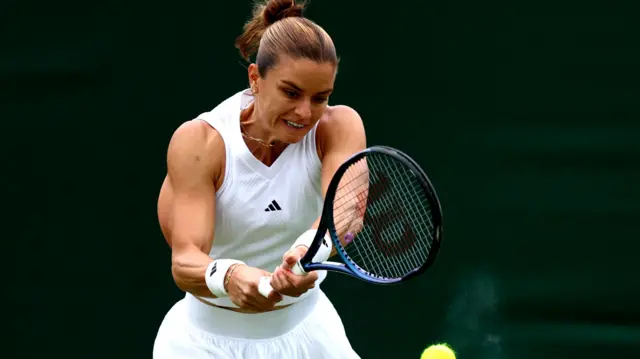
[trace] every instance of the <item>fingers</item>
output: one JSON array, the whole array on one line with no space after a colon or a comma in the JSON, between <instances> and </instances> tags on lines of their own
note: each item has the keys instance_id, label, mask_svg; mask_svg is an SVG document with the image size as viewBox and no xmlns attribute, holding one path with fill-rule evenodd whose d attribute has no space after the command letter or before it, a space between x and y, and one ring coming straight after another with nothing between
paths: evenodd
<instances>
[{"instance_id":1,"label":"fingers","mask_svg":"<svg viewBox=\"0 0 640 359\"><path fill-rule=\"evenodd\" d=\"M344 237L343 244L345 247L351 243L353 241L354 237L353 233L352 232L348 232Z\"/></svg>"},{"instance_id":2,"label":"fingers","mask_svg":"<svg viewBox=\"0 0 640 359\"><path fill-rule=\"evenodd\" d=\"M298 246L292 249L291 249L284 254L283 258L283 262L281 266L284 269L290 269L304 256L308 249L306 246Z\"/></svg>"},{"instance_id":3,"label":"fingers","mask_svg":"<svg viewBox=\"0 0 640 359\"><path fill-rule=\"evenodd\" d=\"M259 312L263 312L274 307L277 303L283 299L282 295L276 292L272 291L266 299L260 292L258 288L260 282L260 278L271 274L258 268L242 266L244 267L235 271L233 279L229 284L229 296L234 304L238 305L240 308L244 308Z\"/></svg>"},{"instance_id":4,"label":"fingers","mask_svg":"<svg viewBox=\"0 0 640 359\"><path fill-rule=\"evenodd\" d=\"M268 299L258 292L256 287L256 290L252 290L247 293L243 293L240 297L240 303L235 303L244 308L248 308L260 312L273 308L278 302L282 301L283 298L281 294L274 290L269 294Z\"/></svg>"},{"instance_id":5,"label":"fingers","mask_svg":"<svg viewBox=\"0 0 640 359\"><path fill-rule=\"evenodd\" d=\"M287 252L286 252L284 256L283 257L283 262L281 266L281 268L286 269L291 269L296 263L298 259L297 252L298 251L291 250Z\"/></svg>"},{"instance_id":6,"label":"fingers","mask_svg":"<svg viewBox=\"0 0 640 359\"><path fill-rule=\"evenodd\" d=\"M261 306L258 302L246 295L242 294L240 295L236 295L233 299L232 297L232 302L242 309L247 309L256 312L262 312L270 308Z\"/></svg>"},{"instance_id":7,"label":"fingers","mask_svg":"<svg viewBox=\"0 0 640 359\"><path fill-rule=\"evenodd\" d=\"M293 254L288 254L284 256L283 262L281 268L284 269L291 269L297 263L297 259L295 255Z\"/></svg>"},{"instance_id":8,"label":"fingers","mask_svg":"<svg viewBox=\"0 0 640 359\"><path fill-rule=\"evenodd\" d=\"M281 268L277 268L274 273L271 277L271 285L274 291L287 295L292 296L299 296L291 291L295 288L294 284L290 281L288 277L282 274L285 270Z\"/></svg>"},{"instance_id":9,"label":"fingers","mask_svg":"<svg viewBox=\"0 0 640 359\"><path fill-rule=\"evenodd\" d=\"M299 276L286 269L277 268L274 272L271 278L271 284L274 290L285 295L297 297L306 292L310 289L315 287L315 283L318 278L318 274L315 272L311 272L305 276Z\"/></svg>"},{"instance_id":10,"label":"fingers","mask_svg":"<svg viewBox=\"0 0 640 359\"><path fill-rule=\"evenodd\" d=\"M273 273L272 277L281 278L279 277L285 278L287 282L296 287L303 287L314 283L318 279L318 275L315 271L311 271L306 275L297 275L288 269L281 268L277 268Z\"/></svg>"},{"instance_id":11,"label":"fingers","mask_svg":"<svg viewBox=\"0 0 640 359\"><path fill-rule=\"evenodd\" d=\"M282 296L278 293L274 291L272 291L269 296L269 298L266 298L257 292L257 296L252 296L248 298L251 301L248 303L263 310L267 310L273 308L276 304L278 302L282 300Z\"/></svg>"},{"instance_id":12,"label":"fingers","mask_svg":"<svg viewBox=\"0 0 640 359\"><path fill-rule=\"evenodd\" d=\"M283 298L281 294L274 290L269 294L268 298L270 301L279 302L283 300Z\"/></svg>"}]
</instances>

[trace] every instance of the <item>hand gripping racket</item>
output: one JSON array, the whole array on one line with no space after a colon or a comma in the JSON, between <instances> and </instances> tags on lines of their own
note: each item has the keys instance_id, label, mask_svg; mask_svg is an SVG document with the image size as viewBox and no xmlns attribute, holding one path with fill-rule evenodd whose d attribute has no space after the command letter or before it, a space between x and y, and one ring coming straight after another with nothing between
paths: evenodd
<instances>
[{"instance_id":1,"label":"hand gripping racket","mask_svg":"<svg viewBox=\"0 0 640 359\"><path fill-rule=\"evenodd\" d=\"M398 283L421 274L434 262L442 240L442 210L434 188L423 170L407 155L398 150L383 146L373 146L352 156L339 167L329 184L317 233L307 252L292 269L296 275L306 275L309 271L322 270L340 272L374 284L389 284ZM311 261L320 247L327 231L343 263L328 261L316 263ZM272 289L268 277L264 277L259 284L259 292L267 298Z\"/></svg>"}]
</instances>

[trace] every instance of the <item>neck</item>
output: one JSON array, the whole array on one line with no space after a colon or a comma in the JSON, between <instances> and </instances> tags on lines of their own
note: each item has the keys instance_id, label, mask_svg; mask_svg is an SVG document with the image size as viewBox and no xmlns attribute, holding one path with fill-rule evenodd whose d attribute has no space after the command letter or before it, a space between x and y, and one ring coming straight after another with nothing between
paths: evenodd
<instances>
[{"instance_id":1,"label":"neck","mask_svg":"<svg viewBox=\"0 0 640 359\"><path fill-rule=\"evenodd\" d=\"M263 147L273 149L283 148L287 145L277 140L277 139L271 130L265 125L265 121L261 121L258 114L255 110L254 104L252 104L241 113L240 124L241 130L246 143L251 148L256 148L251 152L255 152L258 147ZM257 147L253 145L258 145Z\"/></svg>"}]
</instances>

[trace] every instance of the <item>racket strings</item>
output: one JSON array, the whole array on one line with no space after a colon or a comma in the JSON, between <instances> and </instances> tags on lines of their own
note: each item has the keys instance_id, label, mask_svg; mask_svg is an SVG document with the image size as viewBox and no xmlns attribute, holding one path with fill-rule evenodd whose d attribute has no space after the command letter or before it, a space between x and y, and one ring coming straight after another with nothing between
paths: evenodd
<instances>
[{"instance_id":1,"label":"racket strings","mask_svg":"<svg viewBox=\"0 0 640 359\"><path fill-rule=\"evenodd\" d=\"M375 256L373 259L370 255L363 259L372 264L373 270L370 271L385 277L400 277L411 271L412 269L420 266L421 262L417 262L414 256L416 252L411 245L407 243L407 237L412 235L406 235L403 231L403 227L399 226L397 222L385 223L380 223L380 221L372 220L377 222L366 228L370 237L382 234L377 231L382 231L386 230L388 236L398 240L388 240L391 238L382 238L384 244L381 251L379 242L377 250L372 244L376 243L370 240L367 244L367 249L369 253L374 252L380 254L403 253L401 260L392 260L388 257ZM391 218L397 219L400 214L398 210L398 205L403 205L398 202L393 203L395 199L384 195L385 188L377 187L372 193L380 205L369 204L372 211L376 209L380 212L385 210L392 214ZM404 253L403 250L409 251Z\"/></svg>"},{"instance_id":2,"label":"racket strings","mask_svg":"<svg viewBox=\"0 0 640 359\"><path fill-rule=\"evenodd\" d=\"M419 267L427 261L429 252L434 238L433 234L434 228L431 216L431 209L423 189L416 180L408 181L404 179L409 178L413 178L413 174L405 166L399 167L398 171L392 171L388 174L391 178L393 183L398 185L400 192L405 194L405 198L403 198L403 204L408 206L408 211L412 214L422 214L424 215L411 216L411 220L417 225L411 227L412 231L417 232L413 234L416 241L420 242L416 245L409 247L406 255L407 267L411 270ZM388 157L382 157L388 167L394 166ZM399 172L403 172L401 176Z\"/></svg>"},{"instance_id":3,"label":"racket strings","mask_svg":"<svg viewBox=\"0 0 640 359\"><path fill-rule=\"evenodd\" d=\"M342 177L334 201L334 222L337 235L349 260L358 268L374 276L386 278L397 278L402 277L420 267L426 262L434 239L434 230L430 202L423 188L410 169L391 157L374 153L353 164Z\"/></svg>"}]
</instances>

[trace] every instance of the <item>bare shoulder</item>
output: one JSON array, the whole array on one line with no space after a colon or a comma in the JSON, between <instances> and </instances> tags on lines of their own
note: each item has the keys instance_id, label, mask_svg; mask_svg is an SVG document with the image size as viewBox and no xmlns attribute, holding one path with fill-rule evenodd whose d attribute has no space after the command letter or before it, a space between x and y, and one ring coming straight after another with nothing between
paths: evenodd
<instances>
[{"instance_id":1,"label":"bare shoulder","mask_svg":"<svg viewBox=\"0 0 640 359\"><path fill-rule=\"evenodd\" d=\"M324 115L319 122L316 135L319 157L323 159L323 155L328 149L341 148L366 148L366 136L363 121L356 110L346 105L335 105L327 108Z\"/></svg>"},{"instance_id":2,"label":"bare shoulder","mask_svg":"<svg viewBox=\"0 0 640 359\"><path fill-rule=\"evenodd\" d=\"M209 175L217 177L224 161L225 155L225 148L223 139L219 132L203 121L199 120L190 120L180 125L173 134L169 144L167 155L167 163L169 176L186 176L198 174Z\"/></svg>"},{"instance_id":3,"label":"bare shoulder","mask_svg":"<svg viewBox=\"0 0 640 359\"><path fill-rule=\"evenodd\" d=\"M362 119L356 110L346 105L338 105L334 106L328 107L318 126L327 128L332 127L337 127L344 129L351 127L363 127Z\"/></svg>"}]
</instances>

